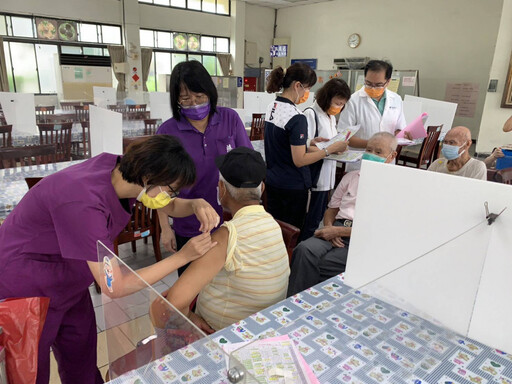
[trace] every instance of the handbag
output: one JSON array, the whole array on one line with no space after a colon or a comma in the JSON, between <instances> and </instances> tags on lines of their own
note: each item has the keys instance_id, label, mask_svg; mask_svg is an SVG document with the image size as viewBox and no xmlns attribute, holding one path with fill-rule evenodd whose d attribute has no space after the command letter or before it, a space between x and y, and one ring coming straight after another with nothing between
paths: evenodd
<instances>
[{"instance_id":1,"label":"handbag","mask_svg":"<svg viewBox=\"0 0 512 384\"><path fill-rule=\"evenodd\" d=\"M322 166L323 166L323 159L309 165L310 174L311 176L312 188L316 188L319 178ZM314 138L318 137L318 118L316 112L313 108L309 107L304 110L310 109L313 111L315 119L315 134Z\"/></svg>"}]
</instances>

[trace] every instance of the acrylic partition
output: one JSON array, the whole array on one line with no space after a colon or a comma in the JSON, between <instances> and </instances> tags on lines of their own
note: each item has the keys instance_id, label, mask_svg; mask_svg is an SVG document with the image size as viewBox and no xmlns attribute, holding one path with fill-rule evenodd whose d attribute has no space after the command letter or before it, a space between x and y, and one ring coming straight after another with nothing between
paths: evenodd
<instances>
[{"instance_id":1,"label":"acrylic partition","mask_svg":"<svg viewBox=\"0 0 512 384\"><path fill-rule=\"evenodd\" d=\"M104 316L108 362L108 379L117 384L126 383L153 384L180 382L210 383L214 382L259 383L237 360L229 355L148 284L135 272L102 243L97 241L98 259L101 266L100 275L102 279L102 307Z\"/></svg>"}]
</instances>

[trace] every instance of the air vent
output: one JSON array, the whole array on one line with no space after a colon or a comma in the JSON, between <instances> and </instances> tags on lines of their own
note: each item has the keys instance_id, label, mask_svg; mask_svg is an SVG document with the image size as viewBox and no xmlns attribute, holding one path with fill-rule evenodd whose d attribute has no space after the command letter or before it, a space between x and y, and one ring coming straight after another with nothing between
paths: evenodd
<instances>
[{"instance_id":1,"label":"air vent","mask_svg":"<svg viewBox=\"0 0 512 384\"><path fill-rule=\"evenodd\" d=\"M111 61L110 57L106 56L81 55L70 54L60 54L60 65L82 66L111 67Z\"/></svg>"}]
</instances>

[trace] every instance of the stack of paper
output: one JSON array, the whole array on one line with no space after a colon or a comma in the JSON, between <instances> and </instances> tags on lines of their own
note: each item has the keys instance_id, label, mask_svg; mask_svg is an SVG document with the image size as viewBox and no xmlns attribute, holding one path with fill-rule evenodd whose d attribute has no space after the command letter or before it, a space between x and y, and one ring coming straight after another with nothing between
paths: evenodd
<instances>
[{"instance_id":1,"label":"stack of paper","mask_svg":"<svg viewBox=\"0 0 512 384\"><path fill-rule=\"evenodd\" d=\"M415 119L395 136L398 138L405 138L405 133L408 132L413 139L421 139L427 137L427 134L424 127L424 124L428 116L428 113L423 113Z\"/></svg>"},{"instance_id":2,"label":"stack of paper","mask_svg":"<svg viewBox=\"0 0 512 384\"><path fill-rule=\"evenodd\" d=\"M321 149L327 148L327 147L336 142L341 141L347 141L359 130L360 126L361 125L357 125L348 127L342 129L338 134L328 141L316 143L316 146Z\"/></svg>"},{"instance_id":3,"label":"stack of paper","mask_svg":"<svg viewBox=\"0 0 512 384\"><path fill-rule=\"evenodd\" d=\"M365 151L360 151L348 150L340 154L332 154L325 158L325 160L334 160L339 162L350 163L360 161L364 152Z\"/></svg>"},{"instance_id":4,"label":"stack of paper","mask_svg":"<svg viewBox=\"0 0 512 384\"><path fill-rule=\"evenodd\" d=\"M286 335L277 337L259 340L252 342L237 343L223 346L224 350L236 358L259 383L306 384L319 384L318 380L290 338ZM228 370L229 368L229 360L226 360Z\"/></svg>"}]
</instances>

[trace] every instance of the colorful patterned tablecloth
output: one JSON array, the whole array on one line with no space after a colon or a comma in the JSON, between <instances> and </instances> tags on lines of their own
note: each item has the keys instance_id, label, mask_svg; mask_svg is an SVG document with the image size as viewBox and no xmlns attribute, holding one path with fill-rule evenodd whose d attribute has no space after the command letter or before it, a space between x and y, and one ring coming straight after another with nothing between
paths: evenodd
<instances>
[{"instance_id":1,"label":"colorful patterned tablecloth","mask_svg":"<svg viewBox=\"0 0 512 384\"><path fill-rule=\"evenodd\" d=\"M512 355L486 346L478 342L460 336L441 327L344 285L342 276L336 276L313 287L249 317L210 336L219 345L253 340L259 336L268 337L285 334L292 338L306 361L313 370L321 383L412 383L508 384L512 384ZM144 367L115 379L112 383L172 383L176 382L215 383L227 383L225 362L203 339Z\"/></svg>"},{"instance_id":2,"label":"colorful patterned tablecloth","mask_svg":"<svg viewBox=\"0 0 512 384\"><path fill-rule=\"evenodd\" d=\"M0 218L5 218L10 211L19 203L28 190L25 180L26 177L44 177L50 175L70 166L80 163L85 160L78 160L76 161L62 162L43 165L3 169L0 170Z\"/></svg>"}]
</instances>

